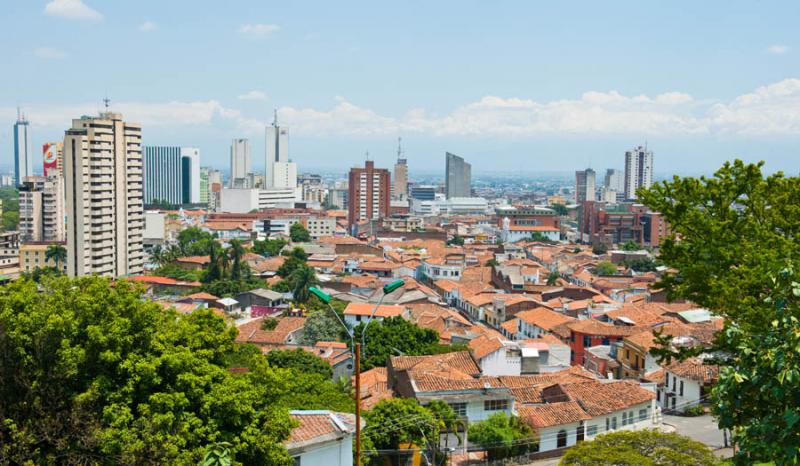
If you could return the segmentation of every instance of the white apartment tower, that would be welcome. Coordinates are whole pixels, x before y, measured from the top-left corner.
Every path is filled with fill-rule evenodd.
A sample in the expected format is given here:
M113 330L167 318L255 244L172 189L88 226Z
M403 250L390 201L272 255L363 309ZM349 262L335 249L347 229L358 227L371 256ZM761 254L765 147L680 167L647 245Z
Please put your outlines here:
M636 191L641 187L648 188L652 185L653 179L653 152L647 150L646 144L644 147L640 146L625 152L625 177L624 182L625 194L625 198L631 200L637 199Z
M18 117L15 123L13 133L14 149L15 176L14 181L16 186L19 186L24 178L33 175L33 165L29 131L29 123L18 109Z
M248 139L234 139L231 144L230 157L230 175L229 186L234 187L237 179L245 179L248 174L252 172L251 165L251 147Z
M115 277L140 274L143 269L143 176L141 134L141 125L124 122L121 114L105 112L96 117L86 116L73 120L71 129L66 131L64 142L64 169L67 227L67 273L72 277L93 274Z
M587 170L576 171L576 202L580 204L585 201L596 201L596 174L594 170L590 168L586 169Z
M297 188L297 165L289 159L289 139L288 128L279 126L277 119L277 112L275 112L274 120L271 126L266 127L265 171L265 176L266 188Z
M19 188L19 228L21 241L25 242L56 241L60 242L65 240L64 210L64 189L63 178L59 175L46 177L36 176L22 178L22 183Z

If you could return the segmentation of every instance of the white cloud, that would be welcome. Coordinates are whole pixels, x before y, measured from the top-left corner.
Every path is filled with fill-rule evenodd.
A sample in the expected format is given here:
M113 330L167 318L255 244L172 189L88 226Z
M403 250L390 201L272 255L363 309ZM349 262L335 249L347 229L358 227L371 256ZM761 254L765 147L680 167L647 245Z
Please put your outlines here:
M248 92L237 97L240 100L263 101L267 100L267 96L264 92L257 90L252 90Z
M99 20L103 19L103 15L85 4L80 0L53 0L46 4L44 12L46 15L60 17L68 19L89 20Z
M66 53L58 49L50 47L39 47L34 50L34 54L38 57L43 59L52 60L59 60L64 59L68 56Z
M249 37L256 38L263 38L268 36L280 30L280 27L274 24L247 24L240 26L239 33Z
M147 20L140 24L138 28L140 32L149 32L154 30L157 29L157 24L154 22Z
M786 53L790 50L788 46L784 45L776 44L768 47L767 50L768 53L776 55L781 55Z

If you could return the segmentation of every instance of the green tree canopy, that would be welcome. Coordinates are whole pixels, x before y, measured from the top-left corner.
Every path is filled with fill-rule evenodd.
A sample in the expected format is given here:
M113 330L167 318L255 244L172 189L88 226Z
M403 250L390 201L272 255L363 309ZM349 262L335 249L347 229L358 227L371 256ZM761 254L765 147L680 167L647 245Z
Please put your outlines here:
M315 373L327 378L331 378L333 374L331 367L325 360L307 351L298 348L291 350L274 350L270 351L266 354L266 358L271 366L285 369L289 368L304 373Z
M289 243L280 237L275 239L255 240L251 249L253 253L271 257L280 255L281 250Z
M292 242L306 242L311 241L311 237L308 230L300 223L298 222L291 225L290 230L290 237Z
M212 234L204 231L198 227L190 227L180 231L177 238L178 244L183 255L188 256L198 256L209 255L212 247L212 243L216 243L216 240Z
M398 316L384 319L380 322L373 322L367 328L366 332L365 345L362 350L364 356L361 361L362 369L367 370L372 368L385 366L390 356L405 355L419 355L436 354L451 351L464 350L465 346L449 346L439 344L439 334L435 330L422 328ZM361 341L361 336L366 323L361 323L354 329L355 341Z
M726 164L710 178L675 178L641 191L640 197L647 206L662 213L669 224L673 235L661 244L659 259L679 272L664 277L660 283L670 299L685 298L726 318L726 328L717 334L714 350L729 357L717 362L723 365L718 382L713 391L712 407L721 428L731 429L738 447L737 464L749 464L757 460L772 460L779 464L797 464L800 460L800 438L796 434L800 425L800 336L800 275L800 179L778 173L765 177L761 172L761 164L748 164L738 161ZM694 353L686 350L673 354L667 347L654 351L662 357L684 356ZM661 338L660 344L665 345L669 338Z
M430 446L429 442L433 441L438 444L440 421L436 419L432 412L413 399L407 398L389 398L379 402L370 410L363 413L367 426L361 435L368 441L367 445L377 450L396 450L403 444L409 443L425 449ZM365 454L373 456L377 453L370 448L365 448Z
M552 208L558 215L562 216L565 216L569 214L568 208L563 204L554 204L550 205L551 210Z
M708 447L701 443L675 433L666 433L655 430L641 430L637 431L620 431L599 435L595 440L580 443L568 449L559 464L574 466L712 466L718 464L717 459Z
M592 253L596 255L602 255L607 253L608 251L608 246L604 243L597 243L593 245L592 249Z
M462 236L456 235L455 235L447 241L447 245L450 245L463 246L465 242L465 240Z
M624 251L638 251L642 249L643 249L642 245L637 242L630 240L627 241L621 245L621 249Z
M343 326L337 318L332 313L326 304L322 303L314 296L306 303L307 313L307 317L303 329L302 343L311 346L315 345L318 341L339 341L346 337ZM334 310L339 316L343 321L343 311L347 303L333 298L330 303Z
M472 423L469 428L468 435L469 440L481 446L486 449L490 459L500 459L523 454L529 451L536 451L537 443L535 432L517 416L507 415L502 411L491 415L487 420Z
M609 261L601 261L595 266L594 271L595 274L601 276L609 276L617 274L617 266Z
M184 316L143 299L139 289L122 280L111 287L109 280L92 276L73 280L63 277L44 282L42 293L32 281L22 280L6 286L0 296L0 407L0 463L173 464L196 464L203 458L207 445L227 441L238 464L285 465L293 464L282 445L292 426L283 396L299 387L291 386L295 377L271 368L262 357L251 359L247 374L231 374L225 362L235 347L236 330L206 309Z

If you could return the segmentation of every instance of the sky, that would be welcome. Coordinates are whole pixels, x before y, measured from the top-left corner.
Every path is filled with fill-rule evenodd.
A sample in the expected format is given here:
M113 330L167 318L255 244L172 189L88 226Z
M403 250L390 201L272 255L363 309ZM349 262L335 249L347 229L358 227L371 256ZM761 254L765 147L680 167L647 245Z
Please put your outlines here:
M623 167L625 149L646 143L655 155L655 172L662 175L709 173L731 158L766 162L766 170L800 171L800 1L782 1L450 1L356 2L156 0L0 0L0 166L13 165L12 128L19 105L31 123L33 147L61 138L74 117L99 112L107 95L112 109L143 125L144 144L199 146L203 165L228 168L230 139L244 137L251 139L254 168L264 168L264 129L277 109L279 122L290 131L290 155L302 171L344 171L370 157L381 167L393 165L400 136L412 174L443 172L445 150L463 156L477 173L538 173Z

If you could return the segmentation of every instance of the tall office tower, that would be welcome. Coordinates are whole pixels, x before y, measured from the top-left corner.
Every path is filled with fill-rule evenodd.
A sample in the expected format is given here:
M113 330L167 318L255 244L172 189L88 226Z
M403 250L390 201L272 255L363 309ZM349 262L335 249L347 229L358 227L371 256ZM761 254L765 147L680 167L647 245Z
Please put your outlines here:
M367 160L364 168L357 167L350 170L348 180L348 224L351 226L361 221L380 218L388 216L390 208L390 175L388 169L374 168L374 161Z
M398 142L397 161L394 167L394 180L392 188L393 197L400 199L408 198L408 169L407 160L403 155L401 143L401 138L398 138Z
M624 173L618 169L607 169L604 179L601 201L615 203L624 201L625 196L624 185Z
M246 178L248 174L252 172L251 167L251 151L250 144L248 139L234 139L232 142L230 152L230 175L229 186L234 187L236 179Z
M45 176L63 176L63 142L51 142L43 144L43 172Z
M19 186L25 177L33 176L33 166L31 149L30 145L29 124L18 108L18 118L14 125L13 137L14 141L15 185Z
M471 197L471 165L459 156L446 152L446 167L445 192L448 199L456 197Z
M173 146L144 146L143 164L144 174L144 204L150 204L160 201L175 205L200 202L200 184L199 149Z
M59 176L51 176L45 177L33 176L23 178L22 183L19 188L19 223L20 239L25 242L38 241L65 241L64 208L64 191L63 178Z
M199 196L200 203L203 204L208 205L210 187L209 182L209 173L211 169L207 167L200 167L199 188L200 192Z
M277 116L277 112L275 112L274 120L271 126L266 127L265 171L266 188L293 188L297 187L297 166L289 158L289 140L288 129L278 125Z
M625 152L625 175L624 184L625 198L631 200L637 199L636 191L641 187L648 188L652 185L653 177L653 151L648 151L646 145L644 147L640 146Z
M590 168L584 170L576 171L576 203L580 204L585 201L592 201L596 200L596 176L595 171Z
M121 114L106 111L95 117L86 116L72 120L72 127L65 132L64 147L64 176L66 188L67 248L67 272L70 277L94 274L114 277L139 274L143 271L143 239L144 219L143 214L141 125L123 121Z

